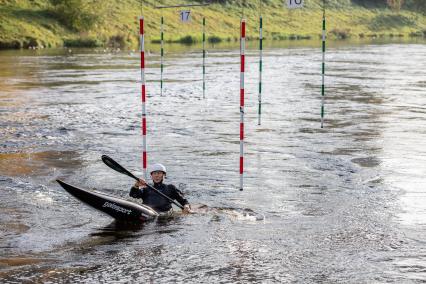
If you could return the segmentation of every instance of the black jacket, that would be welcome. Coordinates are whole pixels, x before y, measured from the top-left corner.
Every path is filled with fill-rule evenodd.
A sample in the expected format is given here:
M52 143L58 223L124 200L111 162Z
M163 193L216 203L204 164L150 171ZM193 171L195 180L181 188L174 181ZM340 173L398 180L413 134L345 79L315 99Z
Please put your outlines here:
M169 211L172 207L171 202L164 197L157 193L153 190L148 187L143 189L140 189L136 187L132 187L130 191L130 196L134 198L141 198L144 204L149 206L159 212ZM183 206L189 203L184 197L182 192L173 185L170 184L168 185L161 183L154 183L153 187L173 200L177 201Z

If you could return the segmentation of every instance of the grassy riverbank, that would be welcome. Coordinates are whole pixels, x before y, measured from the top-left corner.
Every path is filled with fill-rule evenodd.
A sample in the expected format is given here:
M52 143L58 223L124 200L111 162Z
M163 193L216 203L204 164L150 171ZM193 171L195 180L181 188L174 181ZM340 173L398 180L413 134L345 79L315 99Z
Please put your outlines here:
M240 4L214 4L207 7L195 7L191 9L192 16L190 23L180 23L179 9L156 9L154 5L188 3L197 3L193 1L166 1L144 0L143 13L146 19L146 36L148 42L158 42L160 38L160 17L165 16L165 40L170 42L192 43L201 41L201 18L205 15L207 24L206 30L209 41L237 41L239 36L239 21L243 11L248 23L247 36L249 40L258 38L258 19L261 10L264 21L264 37L269 40L317 39L321 33L322 10L320 0L307 0L304 9L290 10L283 6L283 0L264 0L261 8L258 1L246 1L247 5L243 8ZM100 8L89 11L97 19L86 26L82 23L78 29L67 25L49 0L0 0L0 48L17 48L33 46L55 47L62 46L110 46L136 48L138 40L138 17L141 13L140 0L103 0ZM380 37L401 37L426 36L426 16L414 10L392 11L384 5L370 6L355 5L348 0L328 0L327 13L327 33L329 38Z

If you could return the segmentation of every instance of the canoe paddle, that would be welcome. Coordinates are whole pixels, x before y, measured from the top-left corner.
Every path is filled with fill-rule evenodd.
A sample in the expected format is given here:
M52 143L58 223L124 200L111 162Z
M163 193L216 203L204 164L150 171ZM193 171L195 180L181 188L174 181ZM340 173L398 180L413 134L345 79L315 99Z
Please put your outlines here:
M127 170L122 166L115 161L110 157L106 155L102 155L102 160L107 166L116 171L126 175L138 181L140 180L140 179ZM171 202L177 206L182 209L185 209L181 205L170 198L166 195L159 191L155 188L148 184L146 184L147 186L148 187Z

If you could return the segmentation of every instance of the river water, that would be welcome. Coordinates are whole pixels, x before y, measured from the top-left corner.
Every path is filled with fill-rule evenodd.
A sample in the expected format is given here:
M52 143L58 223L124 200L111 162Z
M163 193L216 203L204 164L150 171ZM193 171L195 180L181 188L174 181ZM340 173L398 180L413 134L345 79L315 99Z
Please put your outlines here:
M53 283L133 282L148 283L424 283L426 279L426 68L426 42L413 43L363 44L335 44L327 49L325 116L324 129L320 128L321 53L319 46L269 47L264 52L263 125L257 125L258 56L255 49L247 50L246 96L245 191L239 192L239 49L234 47L210 48L208 53L206 99L202 98L201 54L198 47L169 48L166 53L164 95L159 95L159 58L157 50L150 51L147 57L148 162L161 162L168 167L168 182L177 185L194 205L207 205L207 209L192 215L180 216L165 222L153 222L138 226L124 226L80 203L57 185L55 179L60 178L72 184L126 198L132 180L106 167L99 158L103 154L108 154L135 173L140 173L142 144L140 125L141 117L139 58L137 53L105 50L0 51L0 244L0 278L2 283L34 282Z

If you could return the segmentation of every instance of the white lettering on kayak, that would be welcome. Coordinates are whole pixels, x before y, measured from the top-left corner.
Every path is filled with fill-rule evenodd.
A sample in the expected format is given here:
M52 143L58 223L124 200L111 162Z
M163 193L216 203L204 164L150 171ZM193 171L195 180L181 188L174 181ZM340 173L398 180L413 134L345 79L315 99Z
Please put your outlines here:
M102 207L106 207L116 210L116 211L124 213L130 215L132 211L133 210L126 209L115 204L111 203L107 201L107 202L104 203Z

